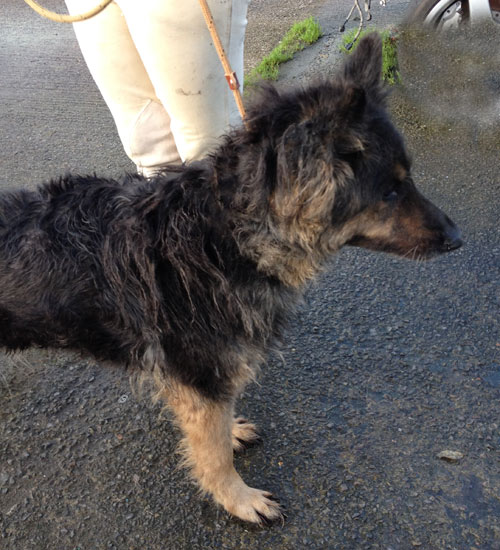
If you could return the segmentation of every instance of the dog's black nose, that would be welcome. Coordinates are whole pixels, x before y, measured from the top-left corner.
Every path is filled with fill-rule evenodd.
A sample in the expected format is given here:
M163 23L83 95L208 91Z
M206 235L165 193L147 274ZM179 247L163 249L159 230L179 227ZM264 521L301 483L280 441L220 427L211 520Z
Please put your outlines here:
M460 248L463 244L459 230L455 227L448 229L445 235L445 238L443 243L443 247L444 251L451 251Z
M451 251L460 248L463 244L463 243L462 239L458 238L455 239L450 241L448 239L444 244L446 251Z

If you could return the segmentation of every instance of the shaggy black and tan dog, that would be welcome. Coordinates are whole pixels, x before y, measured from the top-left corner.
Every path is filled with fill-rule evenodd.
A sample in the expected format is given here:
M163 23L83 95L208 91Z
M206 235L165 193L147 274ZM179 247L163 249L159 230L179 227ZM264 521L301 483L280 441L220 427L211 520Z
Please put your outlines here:
M158 385L158 392L173 411L184 434L185 459L202 489L208 492L233 515L258 524L283 517L280 507L269 493L248 487L233 468L233 451L258 438L254 425L235 417L235 398L255 375L307 281L319 271L326 258L348 244L423 259L461 246L458 232L451 220L419 193L412 182L408 157L402 140L384 110L384 92L380 85L381 45L376 35L365 37L336 80L283 95L270 88L263 92L259 102L248 112L247 125L228 136L213 157L148 181L133 175L120 182L91 177L69 176L32 191L19 191L0 197L0 344L11 350L32 346L76 348L151 376Z

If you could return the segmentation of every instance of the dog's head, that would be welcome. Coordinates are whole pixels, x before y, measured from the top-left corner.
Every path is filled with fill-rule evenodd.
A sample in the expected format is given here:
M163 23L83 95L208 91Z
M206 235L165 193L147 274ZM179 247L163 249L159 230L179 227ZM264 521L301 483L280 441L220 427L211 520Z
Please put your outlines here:
M305 249L332 252L347 244L388 252L415 259L423 259L458 248L462 243L457 229L451 220L416 189L411 176L411 164L402 138L389 119L385 107L385 92L381 83L382 44L378 34L370 34L361 41L337 78L330 82L313 86L297 93L280 94L273 89L268 90L257 110L250 111L248 121L250 141L263 138L275 155L269 155L268 166L273 164L274 183L269 195L270 211L282 233Z

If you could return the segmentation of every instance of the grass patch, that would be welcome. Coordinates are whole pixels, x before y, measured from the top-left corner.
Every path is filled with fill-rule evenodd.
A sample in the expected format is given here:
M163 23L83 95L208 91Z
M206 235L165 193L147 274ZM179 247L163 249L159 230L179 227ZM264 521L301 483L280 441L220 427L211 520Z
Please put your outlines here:
M279 66L283 63L293 58L294 54L317 41L322 35L321 29L318 23L311 17L300 22L295 23L285 35L279 44L262 60L258 66L253 69L245 79L244 83L245 87L251 86L262 80L275 80L278 78Z
M344 35L340 49L343 53L350 53L354 51L363 36L374 31L378 32L382 39L382 79L389 84L393 85L401 81L398 67L397 48L398 35L394 31L388 30L380 30L368 28L362 31L358 39L350 49L346 47L351 44L358 29L353 29Z

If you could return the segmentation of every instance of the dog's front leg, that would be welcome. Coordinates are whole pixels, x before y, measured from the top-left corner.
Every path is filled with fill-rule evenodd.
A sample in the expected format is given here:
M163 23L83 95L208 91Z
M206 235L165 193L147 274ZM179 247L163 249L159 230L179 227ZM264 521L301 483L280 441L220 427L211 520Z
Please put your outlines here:
M243 481L233 466L233 402L219 402L200 397L193 389L183 386L178 388L169 395L168 402L175 414L185 437L183 444L186 465L190 467L194 476L203 490L209 493L230 513L244 520L256 523L265 523L284 518L281 509L270 493L249 487Z

